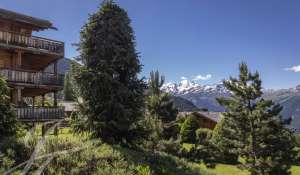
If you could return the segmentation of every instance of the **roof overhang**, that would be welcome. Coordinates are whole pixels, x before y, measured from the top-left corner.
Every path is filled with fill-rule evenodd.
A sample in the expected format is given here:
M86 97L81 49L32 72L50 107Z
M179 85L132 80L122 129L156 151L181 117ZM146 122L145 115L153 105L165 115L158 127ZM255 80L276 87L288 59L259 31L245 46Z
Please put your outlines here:
M0 19L2 19L16 22L30 25L37 29L37 30L41 30L50 29L57 30L57 28L53 26L53 25L50 21L38 18L33 17L19 13L15 12L0 8Z

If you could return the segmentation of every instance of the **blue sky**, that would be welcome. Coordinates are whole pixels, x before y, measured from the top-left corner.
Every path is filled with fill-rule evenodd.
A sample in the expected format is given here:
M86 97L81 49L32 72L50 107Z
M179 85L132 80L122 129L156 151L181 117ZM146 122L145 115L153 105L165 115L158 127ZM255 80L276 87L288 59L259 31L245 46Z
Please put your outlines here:
M182 1L158 0L115 0L128 11L137 38L137 49L141 57L141 61L144 66L142 75L147 76L150 71L157 69L165 75L168 81L180 81L181 76L192 80L197 76L200 84L208 84L217 82L232 75L236 77L238 62L246 61L252 70L258 70L261 74L265 88L288 88L300 84L300 65L300 49L300 1L296 0L283 1L279 0L189 0ZM87 19L88 15L96 11L101 1L95 0L1 0L0 7L38 17L51 20L60 31L43 31L37 35L64 41L66 45L66 57L71 58L79 54L71 44L79 41L79 32L81 27Z

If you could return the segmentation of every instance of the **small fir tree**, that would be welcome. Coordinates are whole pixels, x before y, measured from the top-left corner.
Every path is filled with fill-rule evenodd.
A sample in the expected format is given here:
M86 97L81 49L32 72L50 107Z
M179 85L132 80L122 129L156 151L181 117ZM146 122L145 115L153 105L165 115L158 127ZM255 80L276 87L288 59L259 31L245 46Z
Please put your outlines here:
M160 118L164 123L169 122L176 120L176 119L178 112L174 104L174 102L170 95L167 93L161 92L161 88L164 83L164 76L160 76L158 71L154 72L153 70L150 74L150 78L148 83L149 85L149 94L147 102L147 108L149 112L152 116L156 116L159 120Z
M236 140L238 140L238 138L236 134L233 126L228 126L233 122L228 122L229 119L223 117L219 123L216 126L213 131L211 140L210 141L212 145L216 148L217 157L219 162L232 164L233 163L237 163L238 161L238 151L237 153L238 146Z
M180 131L180 133L181 141L187 143L196 143L196 131L199 127L199 125L198 121L194 115L188 115L185 120L182 124Z
M239 155L244 158L243 167L250 171L251 175L283 175L290 174L289 170L293 159L293 154L294 141L293 134L285 125L285 121L281 118L280 113L282 109L281 105L276 105L271 101L262 99L262 90L260 77L258 72L254 73L255 74L250 73L246 64L242 63L239 67L240 73L238 79L234 78L223 82L225 86L232 94L231 98L224 98L218 99L219 103L225 107L227 111L224 115L228 122L227 126L235 132L228 135L224 135L224 139L233 139L237 143ZM232 138L231 134L237 135Z
M138 138L138 132L139 128L138 121L143 117L144 111L144 92L145 86L144 81L137 76L141 71L142 66L139 61L137 53L135 49L135 40L134 33L130 25L130 20L126 12L112 1L104 1L99 11L89 17L88 21L81 30L81 39L79 45L80 57L77 59L82 62L83 66L77 69L74 76L80 97L82 98L82 102L80 106L80 116L85 122L77 121L85 126L77 128L84 128L90 131L94 137L100 137L104 142L111 143L128 143Z

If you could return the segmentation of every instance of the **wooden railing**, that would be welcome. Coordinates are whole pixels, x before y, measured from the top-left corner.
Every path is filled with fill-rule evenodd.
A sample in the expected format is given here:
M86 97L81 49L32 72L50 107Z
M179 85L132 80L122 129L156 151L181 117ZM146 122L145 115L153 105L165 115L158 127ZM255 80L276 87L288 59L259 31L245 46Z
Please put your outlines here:
M64 56L64 43L62 42L48 39L34 36L30 36L24 35L18 33L7 31L0 31L0 43L9 45L13 45L23 47L32 48L42 50L46 50L44 51L50 52Z
M17 119L23 121L43 121L54 120L63 119L65 114L64 113L64 108L62 107L21 107L17 107L16 110Z
M59 74L48 73L42 72L38 72L22 71L9 69L5 68L1 68L0 71L0 75L4 76L7 80L8 82L19 83L29 84L38 85L52 85L63 86L64 76L65 75Z

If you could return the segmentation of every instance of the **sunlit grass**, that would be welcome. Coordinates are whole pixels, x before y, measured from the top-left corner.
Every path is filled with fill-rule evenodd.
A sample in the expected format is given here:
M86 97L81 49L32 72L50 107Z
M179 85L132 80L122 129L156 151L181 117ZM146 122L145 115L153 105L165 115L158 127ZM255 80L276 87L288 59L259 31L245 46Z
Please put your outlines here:
M217 175L250 175L250 173L244 170L244 171L238 168L237 166L233 165L221 164L217 164L215 168L208 168L203 164L201 164L200 167L210 173L213 173ZM292 174L293 175L299 175L300 173L300 166L292 166L291 170Z

